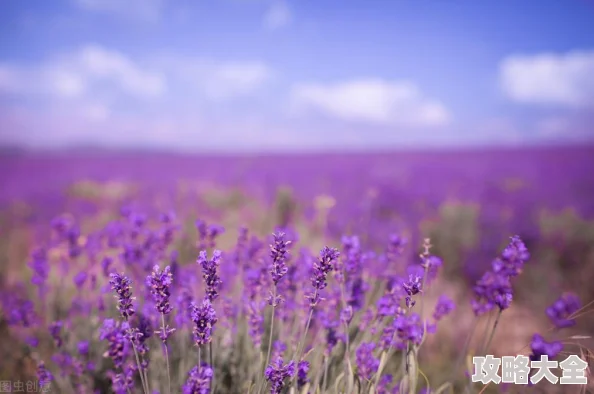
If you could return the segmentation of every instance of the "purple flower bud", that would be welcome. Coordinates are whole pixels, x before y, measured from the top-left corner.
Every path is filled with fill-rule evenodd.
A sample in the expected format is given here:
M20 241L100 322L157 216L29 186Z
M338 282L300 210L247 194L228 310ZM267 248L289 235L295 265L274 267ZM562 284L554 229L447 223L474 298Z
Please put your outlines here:
M118 309L124 318L126 319L132 316L135 312L134 307L132 303L134 297L132 297L131 286L132 281L128 277L113 272L110 276L110 283L111 287L117 294L116 298L118 299Z

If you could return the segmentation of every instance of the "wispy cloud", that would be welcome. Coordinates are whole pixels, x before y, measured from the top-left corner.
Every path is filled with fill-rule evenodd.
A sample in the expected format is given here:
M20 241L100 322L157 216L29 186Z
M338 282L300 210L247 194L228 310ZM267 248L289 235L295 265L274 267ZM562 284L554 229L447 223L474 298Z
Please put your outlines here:
M190 90L208 99L219 101L248 96L254 94L273 78L275 72L264 62L254 60L238 61L219 61L211 59L196 57L183 57L172 55L164 58L160 63L166 73Z
M275 30L284 27L291 23L292 19L292 14L291 10L286 2L282 0L274 0L265 13L263 22L265 27L271 30Z
M40 95L49 95L64 98L77 98L98 93L104 93L107 87L119 94L125 94L139 98L148 98L160 96L166 91L166 79L164 75L141 65L122 53L95 45L87 45L76 51L48 59L35 66L26 66L15 64L0 64L0 90L16 94L33 96Z
M355 121L388 125L425 126L444 125L450 120L451 116L443 104L436 100L425 97L413 83L396 81L392 82L379 79L362 79L332 84L299 84L294 87L291 93L292 101L296 108L303 111L317 111L328 116L348 121Z
M511 100L522 104L553 105L577 108L590 107L594 106L594 51L575 51L562 54L547 53L532 55L513 55L506 58L500 63L500 80L503 91Z
M165 0L128 0L124 1L116 0L72 0L73 4L83 10L90 12L102 13L107 15L112 16L149 22L155 22L160 20L165 9Z

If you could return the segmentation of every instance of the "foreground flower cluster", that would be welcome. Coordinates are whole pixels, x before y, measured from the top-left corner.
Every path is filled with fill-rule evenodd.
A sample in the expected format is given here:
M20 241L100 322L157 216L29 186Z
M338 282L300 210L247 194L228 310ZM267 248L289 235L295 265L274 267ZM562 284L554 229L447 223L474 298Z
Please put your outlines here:
M397 234L389 238L383 251L366 250L358 235L344 236L336 248L328 245L316 253L300 244L298 236L291 228L278 229L267 239L262 239L240 227L234 248L222 252L217 246L225 228L202 220L196 221L195 262L181 261L178 241L183 236L173 214L162 215L156 223L139 213L124 209L120 218L91 233L82 235L77 223L65 218L55 219L51 238L32 253L30 265L31 284L23 283L2 293L3 315L15 333L36 351L38 384L56 386L57 392L174 393L281 392L404 393L428 392L431 382L422 381L422 345L457 307L449 294L432 294L438 301L429 307L427 298L444 262L432 253L429 240L425 240L416 261L405 261L403 251L408 247L407 240ZM514 236L473 288L475 297L470 306L477 317L494 313L495 321L483 340L482 354L488 353L500 318L513 302L513 283L531 257L521 238ZM575 295L563 294L545 313L559 329L572 326L582 305ZM564 349L560 341L549 341L537 332L531 343L531 359L554 358ZM450 371L454 379L466 379L460 363ZM466 355L467 344L460 343L460 357Z

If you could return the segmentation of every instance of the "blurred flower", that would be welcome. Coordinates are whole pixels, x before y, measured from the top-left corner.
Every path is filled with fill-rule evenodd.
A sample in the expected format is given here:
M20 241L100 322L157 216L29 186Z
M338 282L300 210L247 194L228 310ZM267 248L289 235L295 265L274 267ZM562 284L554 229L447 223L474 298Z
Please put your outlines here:
M307 377L310 367L310 363L307 361L301 361L298 363L297 374L297 381L298 387L299 389L306 385L309 381L308 377Z
M540 334L534 334L530 345L532 353L531 352L530 359L532 360L536 360L540 361L543 355L547 355L549 359L552 359L558 355L563 349L563 345L560 341L546 342Z
M445 295L441 295L438 300L433 314L433 320L438 321L449 314L454 310L455 306L454 301L449 298Z
M576 314L581 309L581 302L578 296L572 293L568 293L563 295L546 309L546 314L554 325L558 328L566 328L575 325L575 319L572 315Z
M358 369L358 373L362 379L369 380L377 370L379 366L379 360L373 356L373 352L376 346L375 343L367 342L360 345L356 352L356 362Z

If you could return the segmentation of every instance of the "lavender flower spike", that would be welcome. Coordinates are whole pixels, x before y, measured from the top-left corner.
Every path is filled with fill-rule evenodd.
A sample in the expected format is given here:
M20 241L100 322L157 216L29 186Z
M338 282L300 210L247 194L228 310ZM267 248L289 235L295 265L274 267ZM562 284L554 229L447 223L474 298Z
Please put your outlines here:
M110 282L111 288L117 293L118 303L118 309L124 318L127 319L132 316L135 312L132 301L136 298L132 297L131 286L132 281L128 277L113 272L110 276L111 277Z
M285 379L294 377L295 371L295 365L294 361L290 361L288 364L284 365L283 360L280 356L275 362L271 364L266 368L265 374L266 380L271 384L270 391L271 394L280 394L283 390L285 386Z
M217 272L217 268L219 267L222 254L220 250L215 250L211 260L208 259L207 252L203 250L199 253L198 262L201 266L206 287L207 298L212 302L219 296L219 289L222 283L222 282Z
M191 307L192 309L191 315L194 326L193 332L196 345L200 346L212 342L212 334L215 325L218 320L214 309L208 298L205 298L200 306L193 303Z
M273 234L274 240L274 244L270 244L270 255L273 261L272 266L270 271L275 287L282 278L288 271L286 264L288 257L288 247L292 241L285 240L285 233L281 232L276 232L278 233Z
M314 264L313 271L311 278L311 282L314 289L314 293L307 296L310 301L310 306L314 307L321 300L319 292L327 286L327 276L334 268L334 264L340 255L337 249L325 246L320 252L320 259Z
M159 313L167 315L172 311L172 307L169 301L170 297L170 287L172 283L172 275L170 271L170 266L166 266L164 270L161 271L158 265L155 265L151 274L147 277L146 282L149 287L156 305L156 308Z

